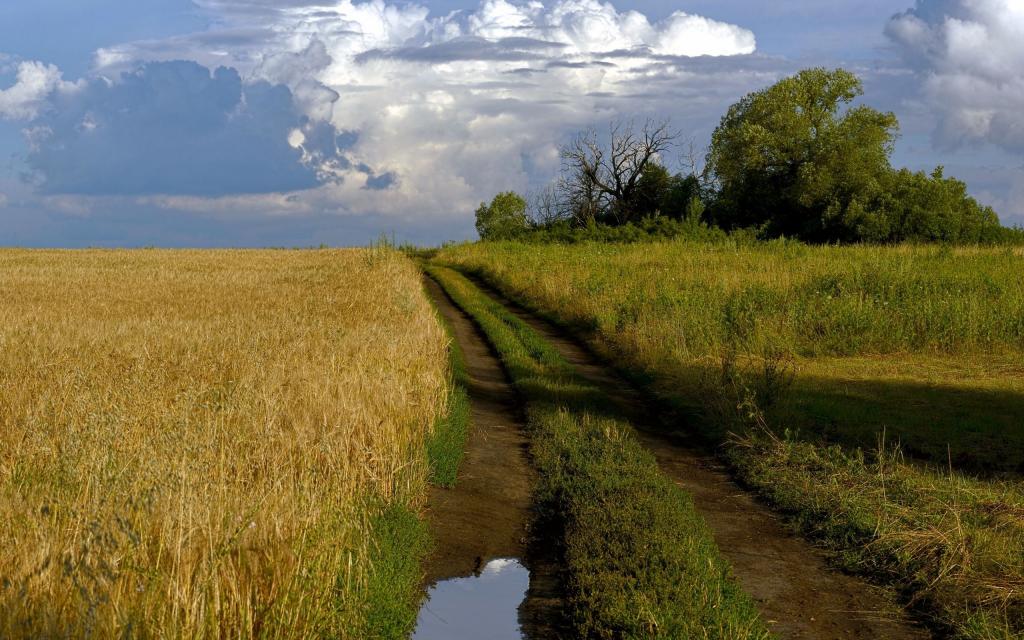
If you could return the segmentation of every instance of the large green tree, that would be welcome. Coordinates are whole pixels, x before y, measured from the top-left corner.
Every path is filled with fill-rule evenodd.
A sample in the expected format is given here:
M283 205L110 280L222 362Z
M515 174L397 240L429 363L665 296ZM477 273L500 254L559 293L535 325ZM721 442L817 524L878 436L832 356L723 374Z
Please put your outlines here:
M527 214L527 201L517 193L509 191L497 194L490 204L482 203L476 212L476 228L482 240L504 240L513 239L521 235L529 229L529 220Z
M849 71L818 68L805 70L766 89L748 95L730 109L713 135L706 168L720 191L713 212L716 222L728 228L761 226L771 235L787 235L814 241L858 240L856 228L865 225L871 203L877 200L891 171L889 160L898 127L896 116L864 106L849 106L864 91L860 80Z

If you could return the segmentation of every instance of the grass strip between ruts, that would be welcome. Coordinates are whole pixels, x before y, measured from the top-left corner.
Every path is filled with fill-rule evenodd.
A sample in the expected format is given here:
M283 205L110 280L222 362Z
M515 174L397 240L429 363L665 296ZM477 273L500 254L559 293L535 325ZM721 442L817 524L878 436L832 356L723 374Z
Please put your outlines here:
M735 584L705 522L695 510L691 497L660 473L654 460L631 435L631 426L616 417L599 390L589 384L542 338L455 271L431 265L426 268L454 301L478 323L499 355L526 404L532 459L540 474L536 499L543 525L560 533L569 624L578 637L620 638L770 638L751 599Z

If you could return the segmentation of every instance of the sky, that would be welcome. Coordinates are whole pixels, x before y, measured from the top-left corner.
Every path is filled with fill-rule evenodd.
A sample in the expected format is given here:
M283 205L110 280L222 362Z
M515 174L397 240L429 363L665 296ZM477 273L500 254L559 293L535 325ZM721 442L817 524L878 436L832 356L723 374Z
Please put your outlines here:
M1024 224L1024 0L779 0L770 3L729 0L108 0L7 0L0 5L0 246L362 246L381 236L424 245L473 238L473 210L500 190L535 191L550 183L559 172L559 147L583 129L621 120L669 119L685 140L701 150L730 103L809 66L846 67L864 79L864 103L897 114L902 128L893 163L919 171L943 165L1008 224ZM665 162L678 165L688 143Z

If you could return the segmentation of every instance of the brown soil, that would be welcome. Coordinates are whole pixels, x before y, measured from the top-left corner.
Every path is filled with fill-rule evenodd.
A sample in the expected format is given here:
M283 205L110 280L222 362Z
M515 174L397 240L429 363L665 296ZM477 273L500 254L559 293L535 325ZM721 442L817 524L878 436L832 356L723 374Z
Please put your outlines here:
M533 474L527 458L527 442L517 398L500 364L469 319L457 309L434 282L428 279L425 286L449 324L465 356L471 411L471 429L457 484L454 489L435 488L430 492L428 516L437 546L425 567L428 582L472 575L494 558L523 558L526 552Z
M436 544L434 552L425 564L425 581L428 586L445 579L465 577L478 573L491 559L518 558L531 572L530 590L520 609L520 618L524 633L531 638L556 638L561 609L553 551L536 532L531 533L531 495L535 474L529 462L522 406L500 362L470 318L461 311L432 279L425 277L425 288L452 328L455 339L463 351L468 378L467 387L471 409L471 431L455 489L432 488L428 503L428 519Z
M479 279L473 281L528 324L555 347L582 375L605 391L638 428L638 438L656 458L662 471L692 495L696 506L707 521L724 556L730 561L739 584L755 599L768 626L780 637L822 640L883 638L897 640L930 638L930 634L911 621L890 592L829 567L827 555L788 530L771 510L734 482L715 457L687 443L655 432L654 406L644 395L565 331L525 311Z

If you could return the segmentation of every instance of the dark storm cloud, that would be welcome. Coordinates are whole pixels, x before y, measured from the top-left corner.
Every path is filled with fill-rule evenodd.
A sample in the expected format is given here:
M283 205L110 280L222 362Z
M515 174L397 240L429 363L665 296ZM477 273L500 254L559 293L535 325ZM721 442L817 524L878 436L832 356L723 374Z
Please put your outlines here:
M82 90L59 96L57 106L32 124L30 137L32 146L26 161L41 182L40 189L47 194L120 195L160 194L213 196L243 193L264 193L305 189L318 185L316 170L302 164L302 152L288 144L289 133L305 124L288 87L266 83L243 84L236 70L221 67L212 72L199 64L181 61L148 64L112 83L104 79L91 79ZM321 155L330 155L333 150L324 148Z
M371 190L387 190L397 183L397 176L391 172L387 173L375 176L371 175L366 182L365 188Z

